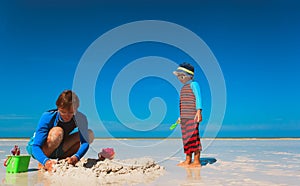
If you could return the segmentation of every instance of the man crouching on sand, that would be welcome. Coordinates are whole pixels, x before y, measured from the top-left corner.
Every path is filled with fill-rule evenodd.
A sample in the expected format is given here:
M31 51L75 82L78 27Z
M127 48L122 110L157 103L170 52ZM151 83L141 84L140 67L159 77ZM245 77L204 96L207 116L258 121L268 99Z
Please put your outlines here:
M66 159L68 163L74 165L82 158L89 148L89 144L91 144L94 139L94 135L92 130L88 129L88 123L85 115L77 110L79 106L79 100L76 94L70 90L64 90L59 96L56 102L57 109L46 111L41 117L39 123L33 136L29 142L26 148L29 154L34 158L39 161L39 168L43 167L46 171L52 171L52 166L57 163L56 159ZM78 127L78 132L73 131Z

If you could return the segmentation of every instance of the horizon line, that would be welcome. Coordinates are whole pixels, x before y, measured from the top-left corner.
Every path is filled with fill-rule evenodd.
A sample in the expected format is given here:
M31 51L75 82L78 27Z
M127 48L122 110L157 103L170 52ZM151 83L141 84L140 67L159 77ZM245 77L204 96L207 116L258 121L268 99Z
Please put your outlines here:
M201 138L201 140L213 140L211 139L218 140L239 140L237 139L246 140L300 140L300 137L218 137L214 138L204 137L205 138ZM156 137L119 137L120 138L112 137L95 137L95 140L152 140L167 139L172 140L183 139L180 137L172 137L168 138ZM0 137L0 141L11 140L28 140L31 138L27 137Z

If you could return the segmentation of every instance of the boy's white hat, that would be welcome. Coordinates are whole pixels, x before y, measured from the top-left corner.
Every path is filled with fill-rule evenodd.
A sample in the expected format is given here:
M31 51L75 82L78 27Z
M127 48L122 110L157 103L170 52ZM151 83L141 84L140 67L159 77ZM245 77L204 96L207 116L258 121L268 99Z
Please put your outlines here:
M194 67L187 63L182 63L184 64L180 64L176 71L173 72L173 74L177 76L179 75L183 75L194 76Z

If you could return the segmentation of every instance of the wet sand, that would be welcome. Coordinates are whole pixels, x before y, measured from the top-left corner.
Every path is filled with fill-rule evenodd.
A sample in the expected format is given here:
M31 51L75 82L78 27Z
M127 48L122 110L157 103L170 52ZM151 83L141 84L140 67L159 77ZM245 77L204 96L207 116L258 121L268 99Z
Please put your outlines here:
M76 167L69 168L60 173L46 173L37 169L37 161L31 158L28 172L15 174L6 173L4 165L0 167L0 179L1 185L90 185L188 185L284 185L298 185L300 179L300 139L271 139L267 140L263 139L219 139L214 141L202 139L204 150L201 155L202 158L209 157L217 158L217 162L205 165L200 168L189 168L177 167L176 164L184 160L184 155L181 148L182 144L180 139L134 139L130 140L124 139L96 139L84 158ZM21 153L25 154L26 140L4 139L0 141L0 156L2 165L11 148L16 144L21 147ZM114 160L97 161L97 153L103 148L112 147L115 149L116 155Z

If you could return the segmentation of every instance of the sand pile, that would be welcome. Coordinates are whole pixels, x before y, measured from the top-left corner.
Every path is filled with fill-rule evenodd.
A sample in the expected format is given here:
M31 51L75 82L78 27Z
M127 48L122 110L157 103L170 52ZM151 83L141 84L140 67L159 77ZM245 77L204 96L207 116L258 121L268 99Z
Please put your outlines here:
M59 179L50 179L52 184L59 183L63 183L66 181L71 184L73 180L75 184L83 183L87 183L87 178L89 185L92 181L92 184L121 184L128 183L132 184L137 183L148 183L153 181L164 173L164 167L156 164L154 160L150 158L144 158L121 160L107 160L101 161L97 159L86 159L82 158L75 166L68 164L65 160L61 160L55 165L53 170L51 173L45 172L45 175L47 175L51 178L61 178ZM67 177L67 180L62 179Z

